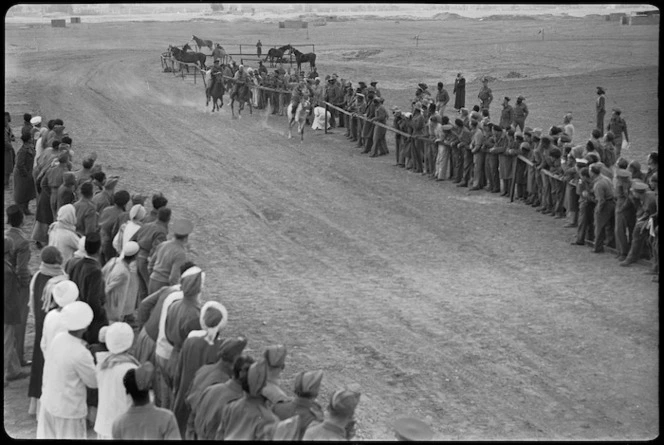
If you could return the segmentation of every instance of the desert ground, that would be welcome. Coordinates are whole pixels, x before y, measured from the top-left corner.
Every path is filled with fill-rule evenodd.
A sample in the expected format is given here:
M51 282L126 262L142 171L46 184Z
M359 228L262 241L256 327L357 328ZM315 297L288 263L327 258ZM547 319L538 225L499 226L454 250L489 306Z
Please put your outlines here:
M560 221L503 198L431 181L393 166L394 142L388 138L391 155L370 160L353 147L338 129L327 134L307 128L304 144L286 138L287 119L260 111L231 120L227 97L221 113L206 110L203 85L162 71L159 57L169 44L181 46L194 34L220 42L228 50L262 39L265 53L271 44L315 43L319 74L336 73L354 83L376 79L388 106L407 107L418 83L443 81L450 90L457 71L468 78L466 104L474 105L482 75L494 76L492 116L499 115L501 97L524 95L531 112L526 125L547 129L572 111L578 140L584 141L594 126L595 86L607 87L608 107L620 106L633 144L626 156L645 164L647 153L658 150L658 26L623 26L600 18L545 17L505 20L345 21L310 28L308 41L304 30L279 29L275 23L195 21L85 23L60 29L17 23L5 24L5 110L11 112L15 134L19 135L22 113L63 119L78 159L94 151L107 174L120 174L119 188L147 194L162 190L177 217L189 217L196 226L190 242L190 257L207 272L205 298L220 299L231 315L225 335L245 334L249 339L248 353L257 357L268 344L284 343L289 350L283 385L289 390L298 371L320 369L326 371L319 400L324 406L331 392L345 385L360 389L357 440L391 439L391 422L399 415L417 415L433 428L437 440L645 440L659 435L659 336L658 285L642 274L646 267L619 268L613 255L570 245L572 234ZM12 438L35 438L36 421L28 415L27 378L4 389L4 427ZM40 254L34 248L31 266L36 271ZM32 353L31 321L25 351ZM12 201L11 190L5 190L5 209ZM35 218L27 217L25 231L30 233Z

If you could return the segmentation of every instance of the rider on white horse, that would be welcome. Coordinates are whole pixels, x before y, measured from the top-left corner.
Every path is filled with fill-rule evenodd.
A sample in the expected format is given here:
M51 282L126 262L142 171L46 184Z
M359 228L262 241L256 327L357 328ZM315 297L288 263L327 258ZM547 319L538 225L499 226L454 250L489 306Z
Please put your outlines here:
M313 95L309 87L305 81L300 81L296 87L292 91L291 102L289 106L292 114L294 115L297 109L298 104L305 98L310 100Z

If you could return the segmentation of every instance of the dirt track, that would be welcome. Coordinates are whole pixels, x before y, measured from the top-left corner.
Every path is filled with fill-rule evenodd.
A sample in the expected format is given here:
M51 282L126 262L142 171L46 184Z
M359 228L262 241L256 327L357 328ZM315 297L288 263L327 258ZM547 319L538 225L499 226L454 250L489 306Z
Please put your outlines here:
M23 103L47 117L62 117L73 138L77 155L96 151L106 172L121 174L120 188L147 193L163 190L177 215L191 217L196 227L191 240L192 258L208 272L208 296L218 298L230 309L229 333L247 334L252 355L257 356L265 345L278 342L290 347L285 382L290 388L295 371L325 369L321 402L337 387L357 384L364 395L358 412L358 439L390 438L389 422L399 414L420 414L442 440L605 439L636 440L658 436L658 289L640 267L620 268L611 254L596 255L569 245L570 232L558 221L490 194L474 194L393 167L393 155L372 160L360 155L337 130L327 136L307 128L303 145L285 138L285 118L257 114L232 121L227 102L220 114L204 111L202 87L160 71L155 50L100 51L83 56L75 50L14 55L20 76L5 81L7 104ZM5 427L13 437L34 438L34 425L27 420L27 390L14 383L5 393ZM523 80L524 88L552 85L551 80ZM594 89L595 79L579 77L580 89ZM10 110L17 127L24 105ZM652 69L636 75L646 85Z

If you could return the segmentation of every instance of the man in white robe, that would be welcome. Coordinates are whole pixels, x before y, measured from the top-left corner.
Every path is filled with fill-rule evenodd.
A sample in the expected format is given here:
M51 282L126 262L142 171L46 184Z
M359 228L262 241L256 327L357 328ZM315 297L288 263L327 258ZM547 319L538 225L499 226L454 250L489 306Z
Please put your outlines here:
M93 319L93 311L86 302L76 301L62 308L61 316L68 331L57 334L48 348L45 360L41 401L41 407L38 418L36 439L87 439L86 418L87 413L86 394L86 387L97 388L97 383L93 358L82 337Z

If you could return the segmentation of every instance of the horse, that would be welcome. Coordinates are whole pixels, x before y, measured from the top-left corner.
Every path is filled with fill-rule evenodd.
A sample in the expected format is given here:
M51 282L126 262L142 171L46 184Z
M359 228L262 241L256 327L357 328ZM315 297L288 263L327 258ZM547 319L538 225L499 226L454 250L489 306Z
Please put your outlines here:
M296 121L298 125L298 132L301 137L301 144L303 141L303 133L307 118L311 115L312 110L311 101L307 98L303 98L298 104L295 112L292 111L292 107L290 104L287 108L287 113L289 122L288 137L290 140L292 137L292 128Z
M290 44L277 48L270 48L264 61L265 62L270 60L270 66L273 67L275 58L279 61L283 58L284 52L292 48Z
M198 52L186 52L181 49L174 46L169 46L169 50L175 59L181 62L198 64L202 70L206 69L205 63L206 59L206 55L202 53Z
M206 94L206 107L208 106L211 98L213 103L212 112L216 110L220 111L223 106L223 96L225 92L224 83L220 73L215 73L214 78L211 72L212 68L203 72L205 76ZM216 104L219 99L221 101L221 105Z
M237 98L239 104L239 108L238 113L240 118L242 109L243 110L245 102L249 105L250 114L253 114L252 97L252 93L247 82L246 84L238 85L234 87L230 95L232 116L235 117L234 110L234 103ZM249 79L246 80L249 82Z
M291 54L295 54L297 66L297 72L301 72L301 64L308 62L310 63L310 71L312 71L315 66L316 57L316 53L303 53L296 49L291 47Z
M207 46L212 52L213 48L213 43L211 40L207 40L201 39L197 37L194 35L192 35L192 39L196 44L197 48L197 52L198 50L199 52L202 47Z

